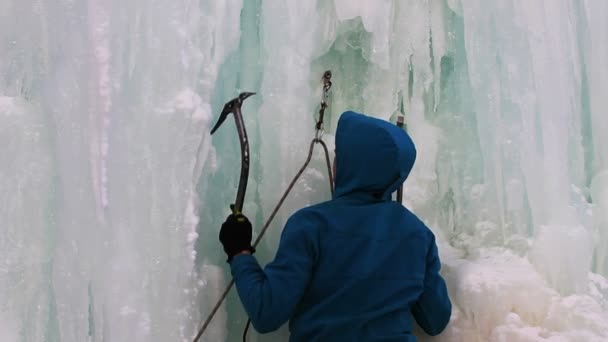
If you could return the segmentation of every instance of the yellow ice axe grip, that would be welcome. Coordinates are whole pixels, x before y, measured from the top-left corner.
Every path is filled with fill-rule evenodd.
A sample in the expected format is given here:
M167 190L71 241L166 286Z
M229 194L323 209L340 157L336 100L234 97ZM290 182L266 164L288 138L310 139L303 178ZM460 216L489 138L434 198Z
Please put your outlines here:
M231 204L230 207L231 210L233 215L235 216L238 222L245 222L246 220L245 216L243 215L241 211L236 208L235 204Z

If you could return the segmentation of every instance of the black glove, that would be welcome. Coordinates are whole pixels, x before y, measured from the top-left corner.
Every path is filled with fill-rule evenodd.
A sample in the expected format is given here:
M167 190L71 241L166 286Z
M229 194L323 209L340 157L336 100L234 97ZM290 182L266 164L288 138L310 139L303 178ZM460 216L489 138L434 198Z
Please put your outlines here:
M249 220L243 214L230 214L222 225L220 230L219 239L223 246L224 250L228 256L228 262L231 262L233 257L240 252L247 250L253 254L255 252L255 248L251 246L252 234L252 226Z

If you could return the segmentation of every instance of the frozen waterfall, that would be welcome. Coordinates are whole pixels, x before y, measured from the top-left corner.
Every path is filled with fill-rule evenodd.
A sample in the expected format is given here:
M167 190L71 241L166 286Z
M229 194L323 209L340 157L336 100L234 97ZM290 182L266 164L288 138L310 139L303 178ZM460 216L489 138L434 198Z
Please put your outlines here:
M249 186L244 211L259 228L306 157L321 94L320 78L324 70L332 69L334 82L324 137L330 145L339 114L349 109L390 120L402 112L420 155L405 188L404 203L423 218L436 233L454 308L451 324L441 336L420 341L608 341L608 2L600 0L265 0L174 0L170 1L116 0L0 0L0 321L0 342L145 342L190 341L231 277L217 235L235 194L240 164L239 147L234 129L223 128L212 137L208 134L224 103L242 91L258 92L243 107L252 150ZM272 259L283 223L295 209L330 198L322 156L317 154L256 253L262 264ZM246 317L234 291L203 337L205 341L240 341ZM269 336L251 332L249 341L283 341L289 335L285 327Z

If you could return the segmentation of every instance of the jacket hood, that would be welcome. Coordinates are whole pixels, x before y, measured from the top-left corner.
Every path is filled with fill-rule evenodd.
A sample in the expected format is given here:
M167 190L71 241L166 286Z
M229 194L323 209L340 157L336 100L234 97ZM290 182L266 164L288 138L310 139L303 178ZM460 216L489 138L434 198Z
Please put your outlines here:
M378 200L390 200L392 193L397 190L407 178L414 164L416 157L416 151L414 143L405 131L389 122L350 111L342 113L338 123L335 140L336 152L336 169L335 198L350 195L369 195Z

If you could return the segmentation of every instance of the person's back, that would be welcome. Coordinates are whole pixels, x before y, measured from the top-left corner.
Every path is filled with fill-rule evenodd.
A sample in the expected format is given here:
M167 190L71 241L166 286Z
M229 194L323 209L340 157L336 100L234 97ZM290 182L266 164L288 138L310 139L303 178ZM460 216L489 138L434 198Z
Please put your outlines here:
M395 202L380 202L372 204L347 198L338 199L302 211L299 215L323 222L318 226L318 258L310 283L290 321L291 341L416 341L412 334L413 324L410 310L414 308L425 289L425 276L428 258L435 254L433 234L409 211ZM449 321L451 307L446 293L432 293L436 298L429 303L428 314L418 315L428 321L424 327L431 334L438 334Z
M256 330L263 332L275 330L290 319L291 341L414 341L412 316L426 332L432 335L440 333L448 323L452 310L445 283L439 274L440 265L434 235L416 216L400 204L391 201L391 195L406 179L414 163L416 153L414 145L407 134L390 123L347 111L340 119L336 135L336 189L334 199L299 211L290 218L284 230L275 260L262 271L252 255L237 255L231 264L239 294Z

